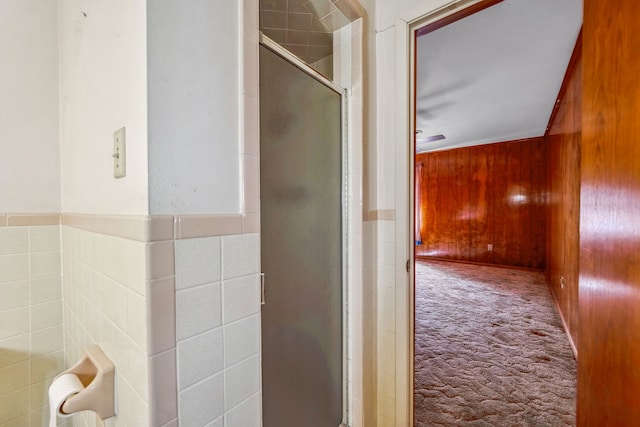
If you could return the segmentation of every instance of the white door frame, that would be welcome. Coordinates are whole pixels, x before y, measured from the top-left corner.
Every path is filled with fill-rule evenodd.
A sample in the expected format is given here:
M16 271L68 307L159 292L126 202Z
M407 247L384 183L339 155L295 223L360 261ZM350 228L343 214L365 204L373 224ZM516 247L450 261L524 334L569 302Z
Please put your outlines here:
M413 426L414 349L414 249L412 224L414 214L413 167L414 161L413 136L415 133L414 112L414 55L415 31L419 28L484 0L454 0L452 1L430 1L399 14L395 24L396 36L396 114L395 121L396 127L395 178L396 234L395 262L396 304L396 412L396 426ZM405 268L409 260L409 271Z

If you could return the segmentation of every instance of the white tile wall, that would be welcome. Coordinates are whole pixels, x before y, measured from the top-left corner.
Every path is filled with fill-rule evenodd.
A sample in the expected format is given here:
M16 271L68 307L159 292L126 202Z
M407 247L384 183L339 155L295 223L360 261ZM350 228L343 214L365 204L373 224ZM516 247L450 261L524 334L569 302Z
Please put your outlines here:
M63 338L62 297L60 250L60 225L39 226L0 227L0 426L47 426L48 410L47 390L53 376L57 374L63 365L62 357L64 344Z
M259 243L258 234L176 240L176 310L178 389L178 415L181 426L195 426L220 425L227 420L226 425L246 421L250 423L261 420L260 407L260 332Z
M395 243L395 221L375 221L377 240L377 257L376 261L377 289L377 382L377 392L378 426L395 426L395 372L396 362L395 335L396 331L395 318L396 314L395 301L395 256L393 250Z
M222 312L221 308L222 300L220 283L212 283L186 289L181 289L176 292L176 333L178 341L200 334L221 326L222 322ZM179 275L176 283L180 283Z
M149 382L147 326L147 288L145 267L146 243L100 234L66 226L62 226L62 245L64 281L65 366L70 366L76 362L89 345L97 343L116 366L117 393L116 398L117 416L106 421L109 427L144 427L149 425ZM73 426L96 426L95 413L83 412L73 417ZM134 265L134 261L142 265Z
M364 335L363 350L364 354L363 369L363 385L364 391L363 414L363 426L375 426L378 418L377 409L377 335L377 303L378 299L377 286L377 270L378 262L377 239L377 221L366 221L364 225L363 248L364 252L363 257L363 311Z

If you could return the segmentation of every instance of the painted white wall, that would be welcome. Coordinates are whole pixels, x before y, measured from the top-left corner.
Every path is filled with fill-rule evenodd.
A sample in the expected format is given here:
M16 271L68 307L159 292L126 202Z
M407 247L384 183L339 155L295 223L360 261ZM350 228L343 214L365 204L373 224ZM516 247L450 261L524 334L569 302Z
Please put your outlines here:
M0 40L0 128L3 134L3 140L0 145L0 212L58 212L60 208L60 171L58 141L58 29L57 2L46 0L8 0L0 2L0 26L2 33Z
M195 0L187 2L176 0L153 0L147 4L148 66L149 148L150 214L239 213L240 200L239 155L239 38L238 0Z
M148 214L147 156L146 0L114 0L107 2L84 0L59 0L60 72L60 127L62 175L62 211L69 212L108 214ZM113 132L125 125L127 138L126 157L127 169L125 178L117 179L113 178Z

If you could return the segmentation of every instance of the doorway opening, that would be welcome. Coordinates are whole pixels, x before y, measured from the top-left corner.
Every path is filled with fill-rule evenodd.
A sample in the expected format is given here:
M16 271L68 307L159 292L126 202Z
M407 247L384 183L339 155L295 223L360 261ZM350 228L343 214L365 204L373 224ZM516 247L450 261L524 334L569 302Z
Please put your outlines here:
M581 10L578 6L579 23L574 22L577 1L564 11L540 5L544 8L528 14L516 11L524 2L506 0L479 2L426 25L410 24L414 61L412 65L412 147L409 154L411 191L407 192L411 233L409 251L414 268L410 286L411 374L412 379L410 412L415 425L430 425L443 420L425 420L419 410L437 411L447 405L435 393L467 402L474 400L445 380L445 384L428 383L420 376L426 362L428 372L442 368L434 360L452 359L463 355L477 336L491 347L509 346L517 338L505 326L514 322L487 317L473 309L483 301L482 290L495 297L502 292L494 283L506 270L513 277L502 281L531 279L534 288L546 291L546 313L538 317L552 319L549 329L538 324L534 315L523 324L523 336L552 337L563 345L554 355L562 354L559 373L567 374L568 394L575 390L575 362L563 331L563 325L541 271L545 262L545 223L546 189L545 136L581 22ZM527 75L528 60L536 56L535 47L526 44L543 18L555 22L563 46L556 55L541 56L536 60L549 68ZM489 323L453 347L450 336L441 343L431 342L421 348L418 342L421 336L431 337L462 326L472 316L476 327L484 321ZM474 387L487 387L489 400L510 402L490 385L493 378L503 376L489 360L484 360L490 367L485 380ZM506 314L510 298L514 307L523 308L533 296L526 292L526 297L510 292L515 287L513 283L504 289L506 301L502 312ZM448 415L470 420L488 418L468 405L463 405ZM549 348L542 348L529 364L539 370L550 365ZM427 311L432 314L447 297L457 302L443 309L440 316L422 318L421 304L432 304ZM575 415L574 400L569 399L563 410L569 418ZM481 272L487 273L466 288L455 288ZM509 31L507 41L504 32L490 36L505 24ZM454 377L444 370L435 376L450 380ZM555 20L563 11L568 14L561 23ZM489 264L520 268L509 271ZM498 299L488 303L495 313ZM441 350L445 345L455 350L449 354ZM516 12L512 19L504 19L505 14ZM440 292L454 289L453 297ZM505 408L491 407L488 411L499 412ZM514 311L512 318L527 317ZM527 15L537 22L525 23ZM463 381L462 388L475 388ZM535 412L525 416L537 420ZM437 349L429 354L424 348ZM490 334L481 339L481 332ZM525 308L527 314L535 309Z

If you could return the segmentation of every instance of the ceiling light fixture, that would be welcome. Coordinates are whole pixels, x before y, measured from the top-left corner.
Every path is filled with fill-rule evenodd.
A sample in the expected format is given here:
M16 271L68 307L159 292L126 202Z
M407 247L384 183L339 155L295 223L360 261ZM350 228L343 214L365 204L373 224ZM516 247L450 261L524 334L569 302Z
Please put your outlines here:
M417 142L421 143L425 143L437 141L446 139L446 137L444 135L440 134L438 135L434 135L421 138L417 138Z

